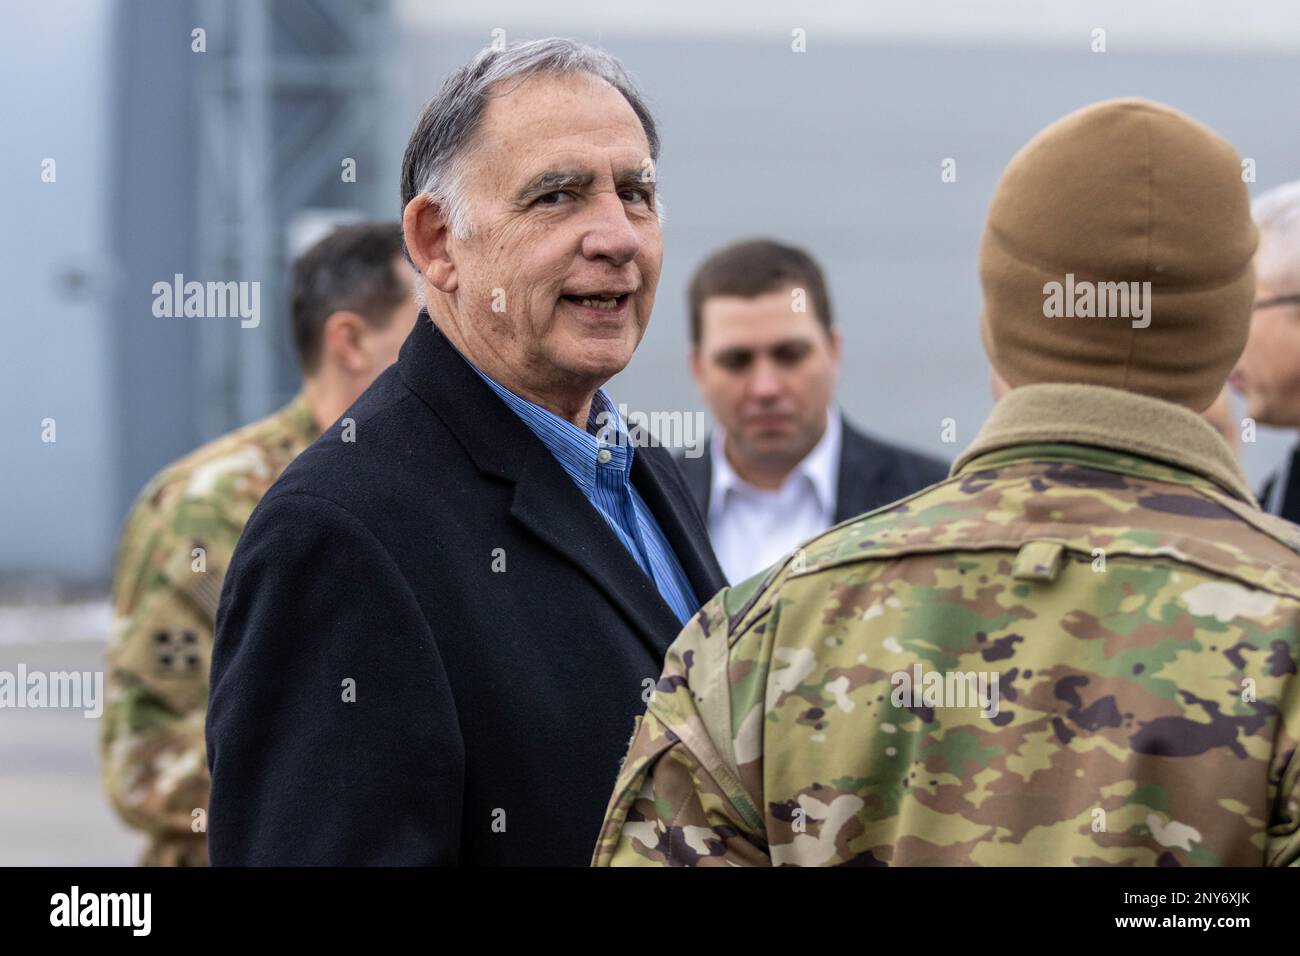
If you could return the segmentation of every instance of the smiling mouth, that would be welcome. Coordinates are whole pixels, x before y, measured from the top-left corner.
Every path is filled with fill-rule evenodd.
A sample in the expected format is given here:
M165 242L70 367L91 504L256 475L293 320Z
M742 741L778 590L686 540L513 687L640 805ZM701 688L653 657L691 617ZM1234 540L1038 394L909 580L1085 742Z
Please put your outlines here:
M600 294L587 296L571 295L564 295L560 297L573 304L600 311L613 312L619 311L627 301L630 293L621 294Z

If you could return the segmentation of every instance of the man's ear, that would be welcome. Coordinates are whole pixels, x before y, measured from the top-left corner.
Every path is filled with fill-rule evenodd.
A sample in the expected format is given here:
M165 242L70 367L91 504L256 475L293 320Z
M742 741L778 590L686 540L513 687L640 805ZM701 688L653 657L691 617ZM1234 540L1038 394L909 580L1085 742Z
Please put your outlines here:
M406 206L403 213L403 230L406 246L419 274L435 288L444 293L453 293L458 285L457 273L448 248L451 233L440 207L429 200L428 195L423 193L414 197Z
M353 374L364 374L368 369L370 358L360 345L367 327L366 321L360 314L347 310L336 310L326 320L322 329L322 339L323 365L327 363L338 366Z

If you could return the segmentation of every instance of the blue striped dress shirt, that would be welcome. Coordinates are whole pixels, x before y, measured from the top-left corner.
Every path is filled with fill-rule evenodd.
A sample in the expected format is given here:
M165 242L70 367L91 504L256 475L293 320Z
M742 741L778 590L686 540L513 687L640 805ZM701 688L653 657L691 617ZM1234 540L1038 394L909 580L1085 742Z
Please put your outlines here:
M634 449L618 410L603 388L592 399L587 432L504 387L466 361L541 441L600 514L654 585L683 626L701 607L686 574L654 516L632 484L631 477Z

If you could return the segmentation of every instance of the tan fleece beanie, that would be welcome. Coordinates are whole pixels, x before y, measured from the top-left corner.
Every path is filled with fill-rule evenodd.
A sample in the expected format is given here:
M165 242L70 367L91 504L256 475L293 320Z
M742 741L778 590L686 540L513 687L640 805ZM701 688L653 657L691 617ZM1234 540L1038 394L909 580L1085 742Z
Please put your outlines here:
M1239 159L1231 144L1177 110L1139 98L1101 102L1068 115L1040 132L1015 156L998 181L981 242L980 272L984 298L981 332L991 363L1009 384L1078 383L1108 386L1162 399L1202 412L1217 398L1247 339L1254 288L1252 257L1257 241Z

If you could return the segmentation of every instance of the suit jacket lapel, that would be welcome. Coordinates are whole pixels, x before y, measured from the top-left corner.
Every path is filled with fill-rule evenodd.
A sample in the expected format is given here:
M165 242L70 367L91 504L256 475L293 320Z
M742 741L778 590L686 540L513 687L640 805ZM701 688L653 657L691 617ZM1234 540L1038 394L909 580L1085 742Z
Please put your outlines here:
M696 505L699 513L707 526L711 501L712 461L711 441L706 438L703 454L696 459L683 458L679 463L680 472Z
M842 419L841 447L840 460L837 474L836 507L833 521L837 524L869 510L872 504L869 492L881 479L885 466L884 456L875 452L867 438L849 426L847 421Z

